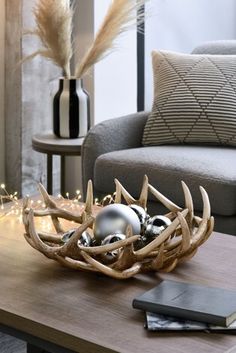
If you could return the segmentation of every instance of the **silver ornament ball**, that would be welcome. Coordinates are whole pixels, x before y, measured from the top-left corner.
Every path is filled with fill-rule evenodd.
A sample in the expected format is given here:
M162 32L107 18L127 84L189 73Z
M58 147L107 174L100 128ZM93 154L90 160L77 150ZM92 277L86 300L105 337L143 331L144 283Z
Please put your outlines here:
M68 231L63 234L62 238L62 242L67 243L73 235L75 233L76 229L72 229Z
M168 217L160 215L158 215L153 217L148 220L148 224L150 224L157 227L162 227L166 228L172 223L170 219Z
M114 243L121 240L123 240L127 237L123 234L113 234L108 236L102 241L101 245L105 245ZM109 252L105 253L104 256L106 260L111 261L115 259L118 255L120 251L120 249L116 249L116 250Z
M78 246L82 245L83 246L88 247L92 246L92 238L88 232L84 231L81 236L77 243Z
M141 227L141 233L143 233L145 229L146 225L147 222L150 217L147 213L144 208L135 204L128 205L137 215L139 219Z
M131 225L134 234L140 234L141 228L139 219L136 213L128 206L121 204L112 204L103 208L97 216L95 220L93 230L95 239L98 244L102 242L107 236L116 234L125 234L127 229L128 225Z
M164 216L154 216L147 221L147 224L144 237L144 242L147 243L153 240L157 237L172 223L170 219Z
M92 238L88 232L84 231L81 236L77 243L79 245L87 246L91 246L92 244ZM62 242L67 243L73 235L75 233L76 229L72 229L63 234L62 238Z

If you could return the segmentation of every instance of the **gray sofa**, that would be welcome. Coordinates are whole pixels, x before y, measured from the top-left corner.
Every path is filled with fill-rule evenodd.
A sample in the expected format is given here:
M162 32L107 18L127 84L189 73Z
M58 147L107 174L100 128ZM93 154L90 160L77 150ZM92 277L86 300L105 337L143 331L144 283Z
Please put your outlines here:
M141 143L143 131L148 115L145 111L133 115L105 121L91 129L86 138L83 146L82 153L83 188L85 190L88 179L93 180L96 197L102 197L114 191L114 178L118 178L133 196L138 197L144 174L149 175L150 183L179 205L183 205L183 193L181 187L181 180L185 181L190 188L194 200L196 213L202 213L202 202L199 190L199 185L205 187L209 194L213 213L216 219L216 230L225 233L236 235L236 149L232 147L186 146L179 145L148 147L143 147ZM236 41L221 41L202 45L195 49L193 53L220 54L236 54ZM149 210L152 215L165 212L161 205L150 198L149 203Z

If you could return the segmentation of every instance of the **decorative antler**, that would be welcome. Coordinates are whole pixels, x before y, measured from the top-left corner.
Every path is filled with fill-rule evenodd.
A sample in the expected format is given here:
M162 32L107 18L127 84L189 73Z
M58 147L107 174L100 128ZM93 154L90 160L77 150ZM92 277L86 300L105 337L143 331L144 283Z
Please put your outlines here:
M185 201L185 207L181 208L162 194L148 182L148 177L145 175L139 199L134 199L117 179L115 180L116 188L115 203L121 203L123 198L128 205L135 204L146 209L149 192L170 211L167 216L173 221L160 235L147 245L139 249L135 246L140 239L141 235L133 234L131 225L127 229L126 238L109 244L97 246L83 246L79 241L85 231L90 229L91 238L93 235L92 230L96 215L96 209L93 204L93 188L91 180L88 184L86 201L81 213L65 210L49 195L41 184L39 188L46 206L43 210L30 210L28 199L23 201L23 220L25 227L25 238L31 246L49 258L57 261L63 265L78 270L100 272L108 276L118 279L126 279L132 277L141 272L154 271L172 271L180 263L188 260L195 255L198 249L212 234L214 226L214 219L211 215L211 210L208 195L204 188L200 187L203 204L203 218L195 216L192 197L189 189L183 181L182 185ZM34 217L50 216L57 234L36 231ZM60 219L74 222L79 225L67 243L63 243L64 226ZM117 258L111 263L106 259L105 254L113 252L117 251Z

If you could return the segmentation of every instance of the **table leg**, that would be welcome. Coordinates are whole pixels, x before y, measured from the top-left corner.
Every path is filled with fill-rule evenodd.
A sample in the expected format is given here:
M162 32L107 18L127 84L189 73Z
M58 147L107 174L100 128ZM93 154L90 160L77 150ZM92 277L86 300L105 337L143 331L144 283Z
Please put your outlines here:
M53 193L53 158L51 154L47 154L47 190L50 195L54 194Z
M32 345L28 343L27 346L27 353L50 353L42 349Z
M61 194L64 198L65 196L65 156L62 155L61 158L61 182L60 180L61 186Z

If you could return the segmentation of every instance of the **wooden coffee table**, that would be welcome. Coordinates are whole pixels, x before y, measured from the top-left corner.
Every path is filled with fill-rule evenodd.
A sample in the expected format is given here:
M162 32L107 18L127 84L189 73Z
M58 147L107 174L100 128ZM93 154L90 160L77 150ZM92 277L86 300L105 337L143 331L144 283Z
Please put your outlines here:
M23 237L23 227L18 219L11 216L0 220L0 331L22 339L28 342L28 352L35 352L67 353L71 352L88 353L128 352L133 353L191 353L207 352L221 353L226 352L235 346L236 352L236 337L229 335L198 333L149 333L143 328L144 322L144 313L132 309L132 299L156 285L164 278L227 288L236 289L236 237L215 233L192 260L180 266L171 274L138 275L136 278L124 281L117 281L100 275L78 272L64 268L35 251L26 243Z

